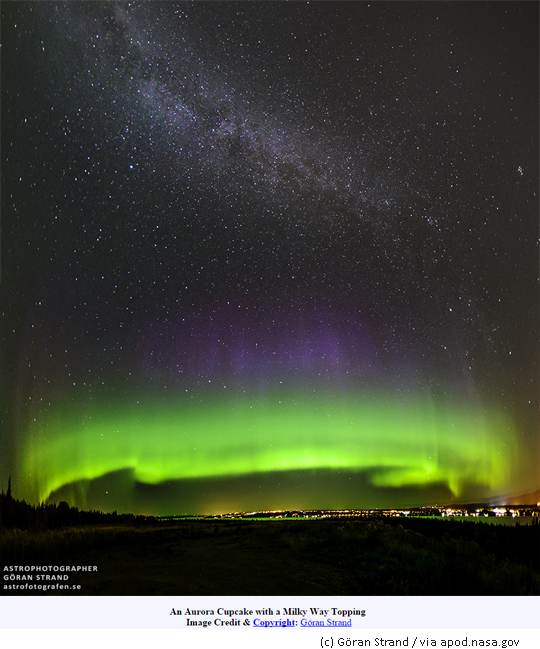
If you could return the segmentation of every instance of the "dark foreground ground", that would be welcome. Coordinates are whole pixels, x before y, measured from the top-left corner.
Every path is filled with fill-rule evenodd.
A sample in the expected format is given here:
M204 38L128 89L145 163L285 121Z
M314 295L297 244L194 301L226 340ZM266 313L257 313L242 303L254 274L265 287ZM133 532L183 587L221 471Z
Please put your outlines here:
M237 521L190 521L167 523L87 526L45 531L3 530L0 535L0 561L5 595L316 595L540 595L540 526L512 528L422 519L393 520ZM36 585L56 582L36 580L37 572L17 573L4 567L48 565L97 566L97 572L70 572L65 584L80 585L80 590L37 590ZM5 585L34 584L34 589L12 590ZM16 581L17 575L33 575L32 581Z

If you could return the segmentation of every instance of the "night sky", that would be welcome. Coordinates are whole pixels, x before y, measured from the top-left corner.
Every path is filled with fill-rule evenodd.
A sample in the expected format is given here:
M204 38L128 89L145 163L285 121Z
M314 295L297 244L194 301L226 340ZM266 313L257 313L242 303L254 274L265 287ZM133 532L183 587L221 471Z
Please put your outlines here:
M1 229L0 486L29 501L66 500L79 507L161 514L297 508L387 507L492 499L539 489L538 82L538 4L534 2L199 2L1 2Z

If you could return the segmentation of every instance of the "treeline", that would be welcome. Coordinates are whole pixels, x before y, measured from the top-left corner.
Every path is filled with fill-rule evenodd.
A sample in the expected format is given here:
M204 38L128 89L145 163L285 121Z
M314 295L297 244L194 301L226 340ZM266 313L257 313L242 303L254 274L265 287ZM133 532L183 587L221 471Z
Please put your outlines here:
M86 511L70 506L65 500L57 504L41 504L37 506L31 505L24 500L21 501L13 498L11 494L11 485L9 482L7 494L0 493L0 529L18 529L32 531L38 531L92 524L139 522L154 518L152 517L136 516L132 514L119 514L115 511L111 513L106 513L94 510Z

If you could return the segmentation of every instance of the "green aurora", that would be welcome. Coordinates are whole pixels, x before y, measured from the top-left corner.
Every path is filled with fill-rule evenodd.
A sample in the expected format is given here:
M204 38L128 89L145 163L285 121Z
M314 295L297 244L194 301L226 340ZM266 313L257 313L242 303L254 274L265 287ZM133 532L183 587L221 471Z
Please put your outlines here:
M198 403L184 399L102 408L62 411L47 416L30 431L19 459L18 475L26 498L42 502L61 487L80 481L90 481L112 472L130 469L134 479L141 483L157 485L170 480L190 480L200 478L219 478L311 469L369 471L371 483L377 487L424 487L445 484L457 498L471 485L479 486L491 493L508 489L521 456L512 422L501 412L476 406L454 407L419 398L403 403L387 397L356 398L352 396L282 398L270 395L264 400L227 400L213 396Z

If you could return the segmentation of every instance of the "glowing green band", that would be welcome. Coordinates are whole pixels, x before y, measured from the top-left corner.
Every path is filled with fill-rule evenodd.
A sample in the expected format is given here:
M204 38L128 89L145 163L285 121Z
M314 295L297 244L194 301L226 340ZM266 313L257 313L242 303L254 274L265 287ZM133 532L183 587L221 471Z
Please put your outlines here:
M387 397L371 401L352 397L317 399L302 396L294 400L269 397L266 403L231 402L209 397L202 406L161 404L154 403L139 412L129 407L117 408L112 412L93 412L85 417L62 412L41 422L39 429L31 431L22 455L20 471L27 497L43 500L61 486L84 479L90 480L110 472L131 468L137 481L155 484L166 480L241 475L262 472L323 468L369 470L374 485L395 487L444 483L458 496L468 483L503 489L511 477L517 453L515 434L510 421L500 413L474 409L450 409L417 399L406 404L397 404Z

